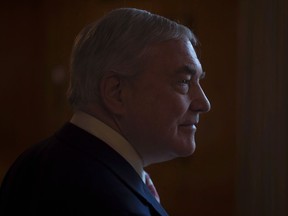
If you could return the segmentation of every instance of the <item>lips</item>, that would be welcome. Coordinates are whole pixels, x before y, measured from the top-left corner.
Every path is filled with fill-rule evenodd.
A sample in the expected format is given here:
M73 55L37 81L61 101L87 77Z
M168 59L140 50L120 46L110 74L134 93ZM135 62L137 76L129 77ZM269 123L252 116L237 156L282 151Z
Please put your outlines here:
M188 126L186 127L191 126L195 126L195 128L198 123L198 121L194 121L196 122L192 121L190 122L189 120L189 122L185 122L179 125L182 126Z
M194 124L183 124L179 126L183 127L194 128L196 129L196 125Z
M184 118L183 121L179 124L182 126L190 126L194 125L196 127L199 122L199 115L195 115L195 116L186 117L184 121Z
M181 124L181 126L191 126L194 125L195 127L197 123L183 123L185 124Z
M196 124L198 123L183 123L185 124L181 124L180 127L186 130L188 129L189 131L193 130L191 131L196 131L197 129Z
M197 129L196 125L197 125L199 121L197 120L193 121L195 120L190 120L192 121L186 121L179 125L180 127L186 130L188 129L190 132L191 130L195 132Z

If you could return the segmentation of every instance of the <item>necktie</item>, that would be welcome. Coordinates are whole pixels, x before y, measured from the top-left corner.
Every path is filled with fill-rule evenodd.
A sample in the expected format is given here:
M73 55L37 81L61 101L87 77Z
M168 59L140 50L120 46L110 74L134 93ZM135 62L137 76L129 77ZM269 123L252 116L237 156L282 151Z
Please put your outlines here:
M159 203L160 203L160 198L152 181L148 173L144 171L145 175L145 183L152 194Z

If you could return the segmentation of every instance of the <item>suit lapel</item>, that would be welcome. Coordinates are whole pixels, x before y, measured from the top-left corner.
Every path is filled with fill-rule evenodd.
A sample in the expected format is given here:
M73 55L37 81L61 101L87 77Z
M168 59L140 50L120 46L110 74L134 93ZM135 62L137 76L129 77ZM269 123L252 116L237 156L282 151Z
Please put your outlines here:
M78 127L70 123L68 123L55 135L60 139L66 143L73 146L79 150L91 155L96 159L106 166L114 175L122 181L124 185L129 188L144 202L145 202L154 208L160 215L166 216L168 215L161 205L157 201L152 195L149 190L140 177L130 164L119 154L113 149L101 140L92 135Z

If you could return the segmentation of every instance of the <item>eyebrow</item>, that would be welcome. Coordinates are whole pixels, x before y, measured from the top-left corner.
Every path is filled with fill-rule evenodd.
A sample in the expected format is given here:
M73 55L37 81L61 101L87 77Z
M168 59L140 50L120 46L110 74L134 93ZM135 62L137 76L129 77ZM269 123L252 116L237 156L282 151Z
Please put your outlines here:
M194 68L188 65L184 65L184 66L177 69L176 72L177 73L184 73L189 74L193 76L197 74L197 70ZM201 72L199 79L201 79L205 78L206 72L202 71Z

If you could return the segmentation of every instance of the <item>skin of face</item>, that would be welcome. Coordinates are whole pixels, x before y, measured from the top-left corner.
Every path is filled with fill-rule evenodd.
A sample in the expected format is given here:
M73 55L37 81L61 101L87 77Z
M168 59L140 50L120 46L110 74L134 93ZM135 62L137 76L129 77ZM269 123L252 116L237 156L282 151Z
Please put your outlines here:
M191 43L187 40L171 40L152 46L149 52L149 59L144 72L127 82L123 91L123 103L125 107L125 113L121 120L121 130L129 142L133 145L143 161L144 166L154 163L170 160L179 157L185 157L191 155L194 151L196 147L195 138L196 126L199 121L199 114L210 111L210 104L200 85L200 81L204 75L201 64Z

